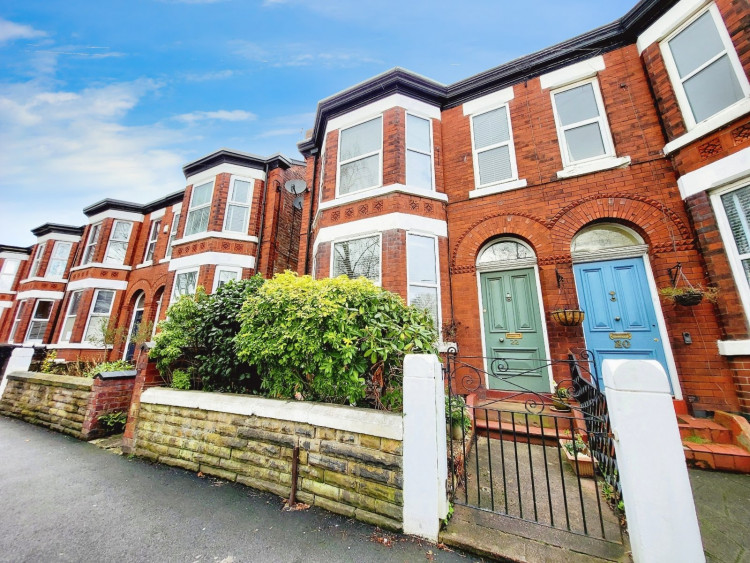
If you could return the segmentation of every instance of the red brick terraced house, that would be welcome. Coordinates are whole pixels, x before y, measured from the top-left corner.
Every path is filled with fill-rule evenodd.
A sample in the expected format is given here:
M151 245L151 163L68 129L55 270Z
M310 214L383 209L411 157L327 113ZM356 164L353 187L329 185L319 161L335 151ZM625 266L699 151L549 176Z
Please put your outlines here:
M268 277L279 271L297 268L299 233L302 213L294 207L294 196L283 188L286 181L304 176L304 163L278 155L266 158L223 149L184 166L187 188L146 204L105 199L84 209L89 224L79 228L48 223L32 231L38 242L29 248L1 246L0 256L0 342L24 346L41 346L56 351L59 361L101 360L103 356L102 327L120 328L122 336L107 354L108 359L133 359L135 348L132 338L142 323L162 320L171 301L181 294L194 293L199 285L210 293L223 283L261 273Z
M66 360L101 351L90 346L103 322L132 332L139 323L163 318L170 301L200 285L211 291L226 280L292 269L317 277L362 276L431 311L442 332L441 345L455 344L461 356L486 369L485 357L505 357L519 363L565 358L568 350L591 349L598 364L605 358L650 358L662 363L678 408L704 412L719 410L750 413L750 11L746 0L643 0L617 22L447 86L397 67L319 102L313 130L299 146L305 163L277 155L267 159L223 149L185 166L187 189L145 205L103 199L84 210L90 222L82 228L47 224L33 231L39 239L31 248L0 246L0 341L21 345L44 344ZM566 373L545 367L513 382L489 378L482 383L486 392L514 391L516 385L545 394ZM718 289L717 301L686 307L663 299L659 289L675 286ZM304 178L308 188L300 211L282 185L292 178ZM586 316L580 325L562 326L549 314L556 309L581 309ZM129 358L133 348L127 339L110 355Z
M678 408L691 404L695 411L750 411L750 246L750 33L750 14L746 0L642 1L619 21L447 86L397 67L319 102L313 132L298 146L307 161L307 182L312 192L304 211L311 221L301 234L299 269L317 276L363 276L432 311L446 342L456 342L460 355L486 368L480 357L511 357L520 367L542 358L565 358L568 350L590 349L597 363L606 358L647 358L659 361L667 373ZM567 377L561 370L541 369L511 382L487 377L485 390L551 392L554 379ZM659 289L673 287L718 287L718 302L687 307L663 301ZM551 310L581 308L586 314L581 326L563 326L551 320Z

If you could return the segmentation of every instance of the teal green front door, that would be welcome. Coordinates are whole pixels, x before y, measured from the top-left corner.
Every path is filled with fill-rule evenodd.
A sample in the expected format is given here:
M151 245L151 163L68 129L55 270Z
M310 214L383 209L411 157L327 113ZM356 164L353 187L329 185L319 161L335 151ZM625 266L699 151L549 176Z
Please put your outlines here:
M498 374L488 378L488 388L512 391L528 390L538 392L550 391L548 372L546 368L544 338L534 268L520 269L480 274L483 310L484 334L488 371ZM490 359L503 359L494 362Z

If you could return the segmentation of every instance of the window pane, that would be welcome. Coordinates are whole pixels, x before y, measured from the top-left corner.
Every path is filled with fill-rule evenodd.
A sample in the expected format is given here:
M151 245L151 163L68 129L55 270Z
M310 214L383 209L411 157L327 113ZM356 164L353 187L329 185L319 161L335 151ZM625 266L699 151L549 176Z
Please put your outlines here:
M430 124L428 120L408 114L407 117L407 148L431 154Z
M523 245L513 241L501 241L487 248L482 254L477 262L478 264L482 264L500 261L516 260L535 257L533 252Z
M114 295L114 291L101 291L101 290L97 292L96 300L91 314L108 314L110 311Z
M713 57L724 50L724 45L719 35L710 12L707 11L678 35L668 42L671 51L681 79L689 74Z
M748 223L748 216L750 213L750 185L723 195L721 199L740 255L750 253L750 245L748 241L749 235L747 231Z
M228 270L219 270L219 278L218 282L217 287L221 287L226 283L233 280L237 280L239 276L239 272Z
M409 266L408 275L409 283L437 283L436 263L435 242L435 238L409 234L407 240L407 249Z
M683 83L684 88L694 115L695 122L699 122L710 117L721 110L731 105L744 97L743 93L736 75L728 56L724 55Z
M68 315L75 315L77 314L80 303L82 292L76 292L71 295L71 299L68 308Z
M32 321L30 324L27 340L37 340L41 341L43 339L48 323L45 319L44 321Z
M509 147L507 145L477 153L480 181L480 185L484 185L509 179L513 176Z
M110 264L123 264L124 262L128 244L127 242L114 242L110 242L108 250L107 255L104 262Z
M381 150L382 144L381 138L382 132L382 119L379 117L375 119L341 131L340 150L340 159L343 161L368 153Z
M750 260L743 260L742 263L745 274L749 284L750 282Z
M250 204L250 189L251 185L250 182L239 180L235 180L233 186L231 198L231 201L239 203L243 203Z
M473 117L473 128L475 148L478 149L509 140L509 132L506 109L507 108L504 107Z
M52 257L56 259L60 259L67 260L72 244L68 242L56 242L53 249Z
M432 189L432 174L431 155L408 150L407 153L407 185L421 188Z
M431 287L410 286L409 291L409 304L421 308L425 309L432 315L436 328L438 325L438 311L437 288Z
M45 301L38 301L35 311L33 315L33 319L38 320L47 320L49 319L52 306L52 301Z
M576 235L571 246L572 252L587 252L606 249L611 249L639 245L643 244L643 241L637 238L629 232L619 227L612 225L600 225L583 231Z
M598 117L599 113L593 89L592 83L588 83L559 93L554 94L555 103L559 119L563 126Z
M197 207L203 205L210 203L211 197L212 186L212 182L208 182L198 186L194 188L192 197L191 202L191 208Z
M345 275L351 278L365 277L379 283L380 273L380 236L373 236L334 244L334 253L333 276Z
M225 230L228 231L244 233L247 229L247 223L249 207L230 205L227 208L227 214Z
M100 342L103 338L104 330L106 329L109 323L109 315L103 316L91 316L84 338L84 341L92 342L93 341Z
M21 261L10 259L6 259L3 264L2 270L0 274L0 292L6 292L11 290L20 262Z
M379 184L379 163L380 159L379 155L374 155L341 166L340 193L345 194L376 186Z
M197 280L198 272L188 272L177 274L175 282L175 296L188 295L194 295L197 287Z
M605 150L600 128L599 123L593 123L583 126L570 129L564 132L566 142L569 156L571 161L581 160L598 156L605 154Z
M132 226L132 223L126 222L117 221L114 225L113 232L111 239L119 241L125 241L129 240L129 238Z
M185 233L186 236L203 232L207 230L209 215L210 211L210 207L205 207L201 209L190 211L188 217Z

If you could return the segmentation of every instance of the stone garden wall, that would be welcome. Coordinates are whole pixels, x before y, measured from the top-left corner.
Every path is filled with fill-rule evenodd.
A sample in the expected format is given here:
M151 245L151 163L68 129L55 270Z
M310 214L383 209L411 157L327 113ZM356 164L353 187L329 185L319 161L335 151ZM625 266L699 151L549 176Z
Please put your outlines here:
M87 440L104 435L105 431L99 422L98 417L106 413L120 411L127 412L132 394L133 384L133 376L104 377L98 376L94 379L32 372L16 372L6 375L7 382L3 394L0 398L0 413L71 435L77 438Z
M153 388L143 391L136 427L135 454L158 462L212 475L286 497L291 493L293 447L299 445L297 492L296 498L300 501L386 528L401 530L403 517L403 423L401 415L335 405L275 400L247 396Z

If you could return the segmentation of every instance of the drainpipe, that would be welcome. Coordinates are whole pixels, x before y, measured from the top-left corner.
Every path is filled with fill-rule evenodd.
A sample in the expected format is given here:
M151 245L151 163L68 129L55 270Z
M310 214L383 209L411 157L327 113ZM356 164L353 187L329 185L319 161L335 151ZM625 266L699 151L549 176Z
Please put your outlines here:
M257 274L259 269L262 249L264 224L265 224L265 213L267 196L268 186L268 179L269 165L266 161L264 168L265 177L260 216L260 224L258 232L258 242L256 255L255 274Z
M305 256L305 265L303 274L308 274L311 242L312 227L313 207L316 200L315 199L317 183L317 165L319 158L319 153L316 147L313 154L314 159L313 166L313 172L312 185L310 188L311 195L307 229L306 251Z
M275 189L277 197L274 207L274 218L273 216L274 232L273 243L269 242L269 248L270 258L269 265L272 275L273 273L274 265L278 252L278 239L280 210L282 202L284 196L281 192L281 184L277 181L275 181Z

